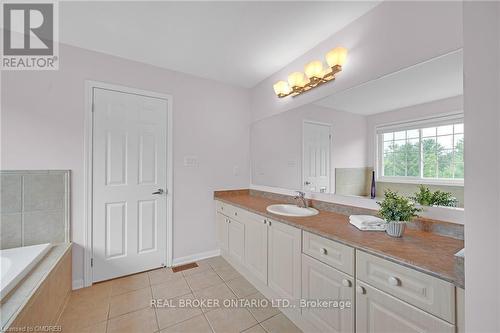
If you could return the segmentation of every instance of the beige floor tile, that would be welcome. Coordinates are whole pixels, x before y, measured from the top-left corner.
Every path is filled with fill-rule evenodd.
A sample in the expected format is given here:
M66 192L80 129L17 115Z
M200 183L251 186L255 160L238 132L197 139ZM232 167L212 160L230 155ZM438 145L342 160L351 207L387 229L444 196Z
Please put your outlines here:
M166 329L161 331L161 333L212 333L212 330L207 320L203 315L200 315L170 327Z
M57 323L66 331L73 331L87 327L100 322L106 321L108 317L109 305L107 301L103 302L94 299L80 302L79 300L74 298L69 301Z
M126 293L132 291L141 289L150 286L149 280L148 273L144 272L146 273L141 273L132 275L125 277L113 280L112 287L111 295L114 296Z
M151 286L152 289L153 297L157 299L169 299L190 293L191 291L185 279L183 277L180 279L176 279L168 281L165 283Z
M219 276L213 271L209 270L211 271L207 271L203 274L196 274L189 276L185 277L189 285L193 291L194 291L210 287L223 282Z
M154 310L151 308L147 308L132 312L126 314L109 320L107 329L107 333L139 333L137 332L146 333L152 333L158 331L157 323Z
M149 287L130 292L122 295L114 296L110 299L110 305L109 316L110 318L114 317L130 312L140 309L145 308L150 306L152 297L151 293L151 289Z
M100 282L94 284L90 287L78 289L71 293L71 297L75 299L77 298L86 300L87 299L92 299L101 300L111 297L112 281L106 281L104 282Z
M291 333L301 333L302 331L292 322L283 314L278 315L273 317L261 323L265 330L270 333L284 333L282 332Z
M188 276L200 273L205 272L208 270L212 270L212 268L207 262L199 261L201 262L196 262L198 266L198 267L193 268L182 271L182 274L187 277Z
M82 328L73 328L65 327L67 328L62 327L61 333L106 333L107 325L107 321L103 321L103 322L90 326Z
M194 292L195 298L200 300L206 305L202 305L202 310L205 312L213 310L224 306L224 300L231 299L236 299L236 296L234 294L226 284L223 283L207 288L199 290Z
M226 282L236 278L241 277L241 275L231 266L226 266L228 267L216 268L215 269L216 273Z
M256 320L252 316L246 309L242 308L221 308L206 313L206 317L208 320L215 333L233 333L240 332L257 324Z
M169 327L176 324L184 321L188 319L202 314L201 309L197 307L193 307L191 304L187 304L188 301L193 301L194 299L193 294L189 294L173 299L171 302L172 307L158 307L155 309L157 315L159 327L161 329Z
M183 274L180 272L175 273L170 269L165 268L161 268L156 270L150 271L148 273L150 281L150 284L153 285L164 283L169 281L178 279L183 278Z
M244 297L253 294L257 292L257 289L249 282L242 276L231 280L227 282L227 284L235 294L239 297Z
M222 257L220 256L216 256L218 257L207 258L209 259L205 259L202 261L208 263L211 267L215 269L219 268L220 269L231 265Z
M279 309L271 306L271 302L263 302L261 301L267 299L259 292L256 293L243 298L252 302L257 303L258 306L252 306L248 307L248 309L259 323L270 318L280 313Z
M266 332L260 325L256 325L242 332L243 333L266 333ZM288 332L284 332L282 333L286 333Z

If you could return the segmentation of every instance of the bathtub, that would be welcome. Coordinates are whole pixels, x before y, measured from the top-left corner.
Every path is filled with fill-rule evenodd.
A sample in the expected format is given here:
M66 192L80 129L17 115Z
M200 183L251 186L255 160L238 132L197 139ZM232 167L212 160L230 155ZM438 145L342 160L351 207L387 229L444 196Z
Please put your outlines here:
M37 245L0 250L0 300L4 298L30 271L45 255L50 250L51 246L49 243Z

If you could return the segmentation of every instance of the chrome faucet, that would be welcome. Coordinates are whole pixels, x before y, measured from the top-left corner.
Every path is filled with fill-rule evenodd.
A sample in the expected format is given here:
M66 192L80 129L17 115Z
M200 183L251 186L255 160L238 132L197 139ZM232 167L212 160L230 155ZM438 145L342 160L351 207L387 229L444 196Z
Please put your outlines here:
M299 203L299 207L308 208L308 203L306 198L305 197L305 192L299 191L297 191L297 196L294 197L295 200L300 200L301 202L301 206Z

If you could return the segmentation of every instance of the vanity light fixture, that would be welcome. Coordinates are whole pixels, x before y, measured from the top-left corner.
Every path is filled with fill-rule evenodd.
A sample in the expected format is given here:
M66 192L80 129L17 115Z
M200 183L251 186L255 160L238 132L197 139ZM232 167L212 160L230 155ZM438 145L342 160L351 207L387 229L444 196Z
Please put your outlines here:
M278 97L281 98L288 96L296 96L313 88L334 80L337 73L341 71L347 56L347 49L343 47L336 47L327 53L325 57L328 67L323 67L323 62L319 60L312 61L305 66L304 73L300 72L295 72L290 74L287 81L278 81L273 86L275 92Z

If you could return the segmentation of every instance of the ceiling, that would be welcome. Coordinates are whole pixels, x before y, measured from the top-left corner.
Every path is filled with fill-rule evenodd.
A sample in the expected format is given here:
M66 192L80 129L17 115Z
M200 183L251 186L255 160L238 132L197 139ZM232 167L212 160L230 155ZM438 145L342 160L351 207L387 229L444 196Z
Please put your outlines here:
M365 115L374 114L429 102L463 94L463 51L459 50L448 54L441 56L363 84L332 95L314 104L332 109Z
M242 87L252 87L280 69L331 35L376 6L380 1L360 2L225 2L177 2L157 1L79 2L69 1L60 3L60 42L67 44L105 53Z

